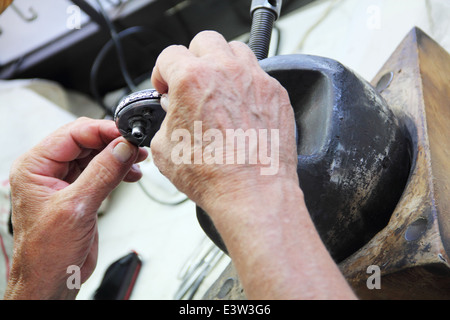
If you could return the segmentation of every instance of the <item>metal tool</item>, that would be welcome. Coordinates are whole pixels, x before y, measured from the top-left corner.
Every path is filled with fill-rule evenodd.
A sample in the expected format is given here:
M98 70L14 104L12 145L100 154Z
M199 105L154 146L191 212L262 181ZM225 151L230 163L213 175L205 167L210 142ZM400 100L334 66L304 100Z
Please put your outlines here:
M126 97L121 101L116 109L114 116L114 120L122 136L126 138L130 142L138 146L143 146L150 147L150 144L153 137L159 129L163 120L164 120L166 113L162 108L160 102L161 95L155 89L149 89L136 92Z
M250 35L249 46L255 54L258 60L266 59L268 55L274 22L279 18L282 4L282 0L253 0L251 6L252 25Z
M177 291L174 296L174 299L179 300L184 298L190 300L194 297L200 286L211 271L217 266L220 261L225 255L223 251L209 241L209 244L205 253L201 257L197 257L192 261L189 260L188 269L183 268L182 270L183 272L181 277L182 281Z

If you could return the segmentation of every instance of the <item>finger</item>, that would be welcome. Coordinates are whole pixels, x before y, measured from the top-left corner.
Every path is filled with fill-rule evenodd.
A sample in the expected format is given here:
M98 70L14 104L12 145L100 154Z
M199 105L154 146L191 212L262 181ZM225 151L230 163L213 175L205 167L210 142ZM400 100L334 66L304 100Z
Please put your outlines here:
M247 44L244 43L239 41L233 41L229 43L229 44L234 56L239 58L240 59L246 59L249 63L254 64L258 64L259 66L259 63L255 54L254 53Z
M187 66L194 56L186 47L178 45L173 45L163 50L157 59L155 66L152 73L151 80L154 87L159 93L163 94L168 92L170 83L177 77L178 71L182 69L183 66Z
M234 54L233 53L228 43L224 37L220 34L214 31L205 31L196 35L192 40L189 47L189 51L193 53L195 56L200 57L204 56L209 55L216 57L220 55L226 55L230 56Z
M62 127L39 143L34 150L37 156L60 162L66 162L71 161L79 157L85 149L100 149L119 136L121 136L114 122L109 120L96 120L85 118L81 118L67 125Z
M71 164L73 163L77 165L81 170L84 170L89 164L95 156L101 152L101 150L92 150L86 149L90 152L82 152L85 153L85 156L77 158L75 161L71 162ZM144 161L148 156L148 152L147 150L143 148L139 148L138 151L138 155L136 159L135 163L138 163Z
M170 173L174 173L173 167L169 166L174 163L168 159L167 160L168 155L167 150L168 141L170 141L172 131L169 127L167 117L166 118L161 125L160 129L156 133L151 142L150 150L152 154L152 159L154 163L160 172L165 176L170 179Z
M142 177L143 175L141 170L138 164L133 164L130 170L127 174L123 180L124 182L128 182L130 183L139 181Z
M76 181L66 188L64 190L71 199L75 198L89 208L95 211L112 191L118 186L128 173L135 162L139 153L138 148L131 144L121 137L112 142L101 152L93 159L80 175Z
M61 179L70 184L74 182L77 179L84 169L83 165L78 164L80 163L75 162L71 162L68 167L68 173Z
M123 181L128 182L136 182L142 178L142 172L138 163L139 163L145 160L148 156L148 152L145 148L141 148L140 147L138 156L135 162L132 166L130 170L125 177Z
M143 148L139 148L138 153L137 159L136 159L135 163L138 163L143 161L147 158L149 154L147 149Z
M95 149L100 150L113 140L121 135L120 134L114 122L109 120L96 120L85 118L82 118L62 127L47 137L27 153L23 165L32 173L45 176L60 178L62 174L68 168L66 163L76 159L85 157L89 153L85 149Z
M100 151L86 149L91 151L83 157L74 161L70 162L68 166L68 171L65 176L61 177L61 179L69 183L73 183L79 176L89 164L92 160ZM139 148L138 155L135 164L144 161L148 156L148 151L143 148ZM138 180L134 179L127 179L126 182L134 182ZM137 173L141 172L140 171L139 166L137 166ZM134 169L134 165L133 165L130 171ZM136 175L132 175L133 177Z
M166 93L162 95L160 101L161 106L163 109L163 110L167 112L169 107L169 100L168 93L167 95Z
M60 177L59 178L69 183L69 184L74 182L97 154L101 151L98 150L86 149L87 152L83 151L82 153L83 155L78 158L77 159L66 164L67 168L68 168L67 172L64 176Z
M89 154L84 157L80 158L77 159L72 162L69 163L73 164L71 163L76 163L81 170L84 170L96 155L102 151L100 150L90 150Z
M82 150L78 157L75 159L83 159L91 155L93 151L92 149L86 149Z

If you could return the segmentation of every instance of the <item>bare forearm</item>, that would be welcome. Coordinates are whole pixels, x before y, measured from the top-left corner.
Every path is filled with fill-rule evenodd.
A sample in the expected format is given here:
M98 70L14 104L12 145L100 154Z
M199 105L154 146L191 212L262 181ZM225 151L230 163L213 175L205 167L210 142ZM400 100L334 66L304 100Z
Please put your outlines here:
M42 247L48 247L48 244L44 244L34 245L21 240L15 237L15 245L13 259L4 298L6 300L71 300L75 299L78 292L78 289L69 289L67 282L68 273L64 272L59 273L57 267L46 268L42 260L47 258L39 253L35 253L40 251ZM56 265L55 261L52 266Z
M214 206L212 214L213 219L226 244L247 294L250 299L349 299L356 298L321 241L311 220L303 199L303 195L298 185L289 182L281 183L271 184L254 194L250 194L236 202L236 198L227 206L227 201L222 201L220 206Z
M7 300L74 300L77 295L79 290L75 289L71 290L66 287L58 288L53 289L44 283L21 283L14 281L9 281L8 285L5 292L4 299Z

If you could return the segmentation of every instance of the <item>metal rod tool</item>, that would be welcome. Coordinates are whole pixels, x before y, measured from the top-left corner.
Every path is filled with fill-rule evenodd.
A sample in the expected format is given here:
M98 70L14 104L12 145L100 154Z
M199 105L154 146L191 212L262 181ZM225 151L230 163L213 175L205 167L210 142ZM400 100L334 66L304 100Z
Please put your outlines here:
M274 23L279 17L281 12L282 0L253 0L251 6L252 25L250 35L249 46L259 60L262 60L268 57L269 48L273 29Z

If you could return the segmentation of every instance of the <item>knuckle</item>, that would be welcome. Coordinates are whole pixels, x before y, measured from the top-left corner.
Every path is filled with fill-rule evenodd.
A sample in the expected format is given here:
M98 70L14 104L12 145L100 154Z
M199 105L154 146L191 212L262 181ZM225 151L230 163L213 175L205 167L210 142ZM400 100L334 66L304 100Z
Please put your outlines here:
M250 48L248 45L243 42L239 41L231 41L229 44L230 46L233 50L235 54L239 57L245 58L247 60L251 59L250 60L257 63L257 59L254 53Z
M78 118L75 121L75 123L80 124L88 123L92 121L93 121L93 120L87 117L83 116Z
M156 133L151 142L150 147L152 154L152 158L154 159L161 151L161 147L160 149L161 144L160 142L159 135L160 134Z
M182 45L178 45L174 44L167 47L162 51L160 55L162 56L165 55L178 52L181 51L186 51L186 47Z
M94 120L90 118L83 116L76 119L76 120L60 128L61 132L63 130L78 130L78 128L84 127L88 127Z
M177 80L177 84L181 92L182 92L191 88L201 88L203 84L203 80L208 78L207 74L209 71L206 65L203 63L194 62L185 66L183 69L179 70L178 78Z
M223 36L219 33L215 31L211 30L200 31L192 40L191 43L200 42L205 43L205 42L214 38L223 40Z

